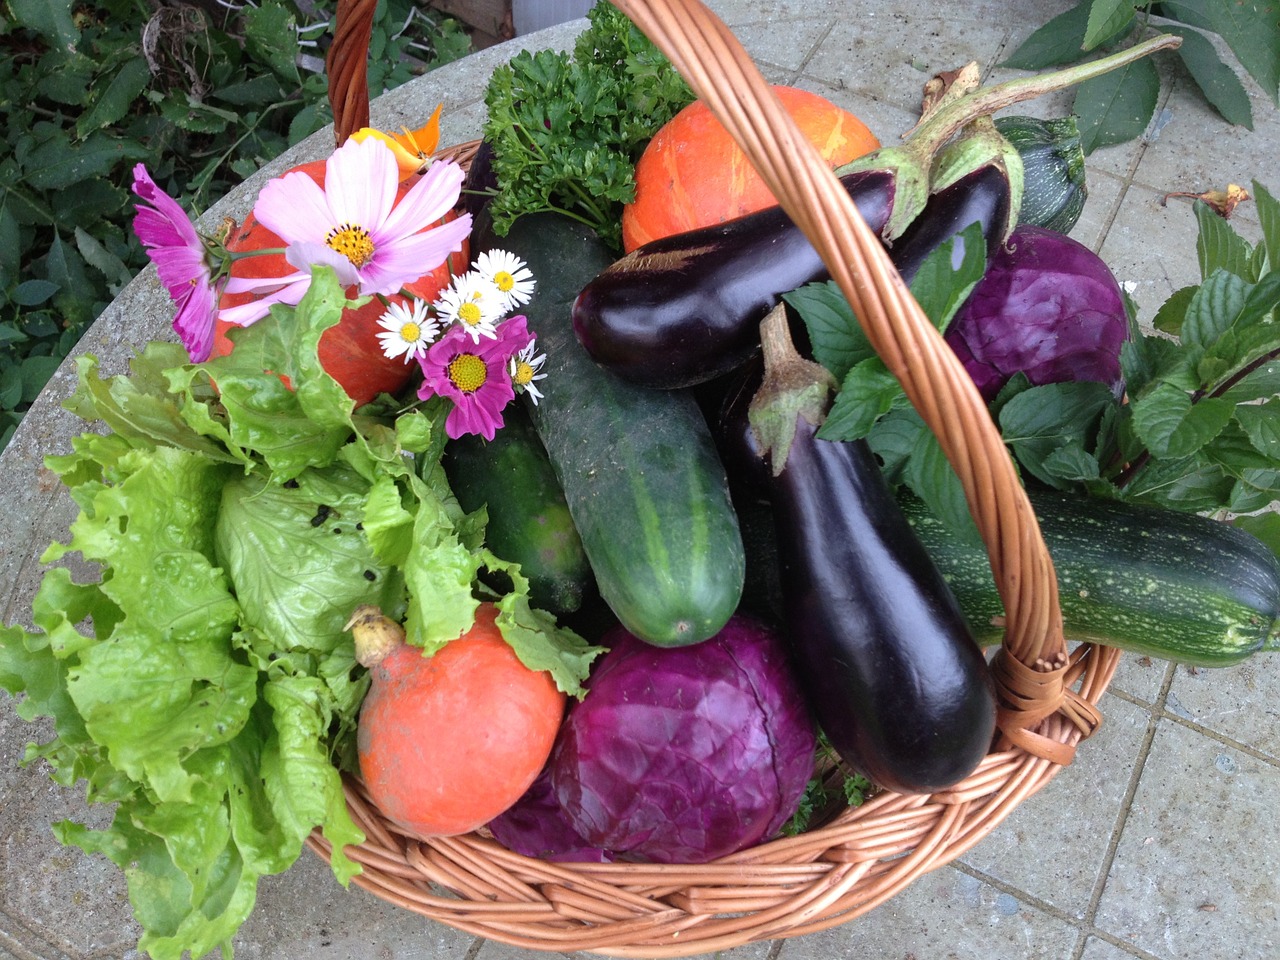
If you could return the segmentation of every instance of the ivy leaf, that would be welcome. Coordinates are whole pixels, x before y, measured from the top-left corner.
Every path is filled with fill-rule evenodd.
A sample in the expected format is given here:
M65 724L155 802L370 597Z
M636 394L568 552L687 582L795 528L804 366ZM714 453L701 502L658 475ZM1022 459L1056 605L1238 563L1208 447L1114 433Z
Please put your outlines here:
M1154 113L1159 94L1159 77L1155 66L1149 58L1144 58L1098 77L1084 81L1077 87L1073 109L1078 119L1082 147L1087 154L1100 147L1135 139L1144 132Z
M1196 30L1170 25L1164 30L1183 39L1176 52L1195 83L1212 107L1229 123L1253 130L1252 111L1248 94L1235 72L1220 59L1212 43Z

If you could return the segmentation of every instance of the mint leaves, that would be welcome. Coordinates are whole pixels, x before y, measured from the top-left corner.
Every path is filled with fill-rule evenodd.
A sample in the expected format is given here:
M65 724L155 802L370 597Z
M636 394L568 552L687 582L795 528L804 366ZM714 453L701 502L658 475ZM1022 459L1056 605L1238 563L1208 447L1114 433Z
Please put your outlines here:
M525 578L484 549L482 519L462 513L439 468L445 414L437 404L403 412L375 403L359 410L318 364L319 336L349 307L331 270L319 268L303 301L235 334L237 347L228 357L192 366L180 345L150 344L126 376L102 379L91 356L80 361L80 385L67 406L107 429L76 438L71 455L48 459L81 509L68 543L49 547L46 562L77 552L103 571L97 581L75 584L63 567L48 570L33 602L34 630L0 627L0 685L17 697L20 717L54 719L55 737L28 749L28 759L43 758L62 785L84 781L89 801L117 803L114 821L102 830L67 821L53 826L60 841L109 857L125 873L144 951L159 960L230 950L230 940L252 910L259 878L288 869L316 827L332 842L332 870L344 884L359 870L342 849L363 839L347 812L340 770L355 769L355 722L369 680L356 663L346 620L355 606L369 602L406 621L410 641L431 651L470 628L478 602L473 591L482 567L508 570L514 590L498 600L503 637L532 669L547 669L566 692L578 693L597 650L529 605Z
M948 518L954 528L975 534L959 481L951 470L935 438L909 404L900 385L872 349L841 290L831 281L807 285L783 297L807 325L814 358L835 376L841 385L818 437L829 440L866 439L881 460L890 483L905 483L938 514ZM928 317L942 331L986 270L986 245L979 226L975 223L928 255L912 279L911 290ZM960 264L952 265L952 250L959 243L964 252Z

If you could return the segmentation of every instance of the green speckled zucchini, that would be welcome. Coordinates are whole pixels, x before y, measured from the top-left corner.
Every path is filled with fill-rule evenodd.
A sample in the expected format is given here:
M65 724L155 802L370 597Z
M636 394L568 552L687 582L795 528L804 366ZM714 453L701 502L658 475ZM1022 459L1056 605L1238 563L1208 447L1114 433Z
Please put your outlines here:
M1206 517L1098 499L1088 499L1034 490L1029 495L1057 573L1066 635L1072 641L1092 641L1159 658L1203 666L1229 666L1257 652L1280 649L1280 563L1268 547L1242 530ZM1002 632L1003 609L981 543L965 541L947 528L916 499L902 497L904 511L955 594L977 638L984 643L998 643Z

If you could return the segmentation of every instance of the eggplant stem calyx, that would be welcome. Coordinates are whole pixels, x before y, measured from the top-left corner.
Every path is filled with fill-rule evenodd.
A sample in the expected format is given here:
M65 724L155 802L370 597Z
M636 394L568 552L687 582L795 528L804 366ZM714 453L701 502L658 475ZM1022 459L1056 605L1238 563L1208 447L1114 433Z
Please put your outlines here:
M748 416L759 449L769 460L774 477L779 475L785 466L799 418L816 426L821 425L829 409L831 393L839 386L831 373L820 364L803 358L795 348L791 335L784 305L779 303L760 324L764 366L763 382L749 405Z

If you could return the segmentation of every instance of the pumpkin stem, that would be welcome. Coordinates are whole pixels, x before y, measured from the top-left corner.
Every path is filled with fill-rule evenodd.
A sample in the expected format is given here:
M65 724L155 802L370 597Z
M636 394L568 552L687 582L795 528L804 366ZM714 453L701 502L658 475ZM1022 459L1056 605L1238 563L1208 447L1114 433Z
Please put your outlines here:
M358 663L367 668L371 668L382 661L394 649L405 641L405 633L402 627L383 613L378 607L371 605L361 605L354 610L344 629L352 630L355 647L355 656Z

